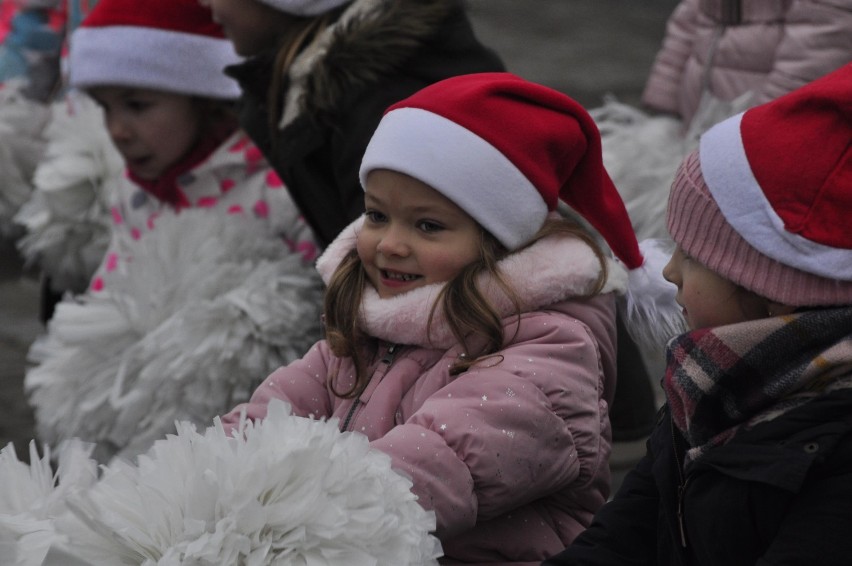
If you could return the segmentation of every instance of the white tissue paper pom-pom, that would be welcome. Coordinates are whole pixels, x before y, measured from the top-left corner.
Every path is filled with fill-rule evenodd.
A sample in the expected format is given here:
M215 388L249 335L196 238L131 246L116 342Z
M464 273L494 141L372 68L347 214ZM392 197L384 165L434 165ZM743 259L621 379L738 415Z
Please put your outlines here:
M117 454L130 459L148 449L155 440L173 432L175 421L189 420L206 427L214 417L247 400L253 390L270 372L302 356L321 336L322 283L315 270L267 229L266 225L250 218L190 208L178 214L164 213L159 217L157 230L136 241L125 235L117 249L122 256L132 258L113 273L104 275L106 289L59 302L46 334L35 341L28 356L36 364L25 375L25 387L34 410L39 438L52 445L73 436L97 444L96 457L104 463Z
M26 230L17 245L28 263L36 266L50 278L52 289L57 292L71 291L76 293L84 291L108 246L111 222L108 202L118 183L127 182L124 177L124 162L111 140L104 124L103 113L93 100L79 91L72 91L64 99L50 106L50 121L44 132L46 143L44 154L32 176L34 188L28 200L20 208L14 220Z
M0 556L3 564L12 564L16 566L41 566L46 563L46 558L52 545L61 543L64 537L54 526L54 520L67 512L66 499L69 493L91 487L97 479L97 464L89 458L92 448L74 440L62 446L59 451L57 473L52 470L50 449L46 448L43 456L39 458L34 441L29 444L30 465L19 460L11 443L0 452Z
M420 507L411 491L411 481L391 469L389 456L371 449L367 438L358 433L338 431L337 420L325 421L292 416L289 405L273 400L266 419L256 424L248 423L228 438L219 421L200 434L191 423L179 422L177 433L159 441L134 465L118 460L105 467L103 478L88 492L76 494L68 501L76 519L61 522L69 544L66 550L96 565L173 566L239 565L388 566L436 564L441 552L440 542L430 533L436 527L435 514Z

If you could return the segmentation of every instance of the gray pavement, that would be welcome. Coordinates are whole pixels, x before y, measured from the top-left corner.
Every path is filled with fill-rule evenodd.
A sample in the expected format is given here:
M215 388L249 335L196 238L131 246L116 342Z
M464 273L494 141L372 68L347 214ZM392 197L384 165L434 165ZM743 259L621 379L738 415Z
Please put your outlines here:
M612 93L624 102L637 103L649 68L663 36L666 19L676 4L675 0L467 0L478 36L497 50L504 59L509 71L564 92L589 108L600 105L605 94ZM14 441L20 457L26 457L25 445L32 436L32 418L22 391L26 352L30 344L43 329L38 319L38 274L24 269L11 241L0 239L0 447ZM616 447L613 456L614 483L618 485L624 473L642 452L642 442Z

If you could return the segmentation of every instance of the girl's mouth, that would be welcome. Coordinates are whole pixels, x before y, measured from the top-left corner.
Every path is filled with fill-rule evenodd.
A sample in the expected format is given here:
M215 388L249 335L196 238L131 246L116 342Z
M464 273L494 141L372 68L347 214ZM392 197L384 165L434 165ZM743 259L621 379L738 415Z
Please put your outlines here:
M421 277L418 275L408 274L399 272L384 270L380 270L380 274L383 280L386 280L402 282L408 282L413 281Z

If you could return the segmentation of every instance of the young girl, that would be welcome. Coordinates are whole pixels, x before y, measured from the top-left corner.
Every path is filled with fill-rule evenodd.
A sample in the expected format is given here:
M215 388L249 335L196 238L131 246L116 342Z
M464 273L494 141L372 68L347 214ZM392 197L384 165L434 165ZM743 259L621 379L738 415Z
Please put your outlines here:
M52 445L73 435L100 445L103 459L117 452L131 457L171 430L177 417L204 423L234 403L234 396L245 399L260 377L303 352L319 335L320 280L312 266L317 244L281 182L237 124L228 104L238 95L238 85L221 70L239 59L208 11L194 0L101 0L73 35L69 61L71 86L85 91L101 106L110 137L127 165L127 177L115 187L111 244L85 295L61 303L46 338L35 345L30 355L41 364L27 373L25 384L35 408L39 437Z
M239 54L249 58L245 63L228 68L228 74L240 81L240 122L280 175L323 247L364 211L358 170L363 151L387 106L438 80L465 73L504 70L500 59L476 40L461 0L434 0L427 2L407 0L202 0L211 5L214 14Z
M420 503L437 514L437 529L448 563L537 563L579 533L609 494L608 460L610 441L608 410L615 384L615 292L625 289L626 270L606 256L590 234L552 212L561 197L600 231L624 263L634 268L643 262L620 199L602 166L598 134L587 112L565 95L506 73L483 73L445 79L390 107L370 142L359 170L365 193L366 214L347 228L319 259L318 267L328 285L325 301L325 337L304 358L271 374L249 401L222 418L228 430L237 428L244 413L250 419L263 418L270 399L285 399L301 417L338 418L341 430L364 433L376 448L390 455L395 467L411 477Z
M852 549L852 508L852 251L848 225L852 196L852 106L852 63L837 71L790 94L721 122L702 137L699 150L686 158L671 189L667 225L678 247L663 274L678 287L678 300L693 331L673 339L668 346L668 365L663 383L668 403L648 444L648 454L627 477L613 501L602 508L591 527L549 565L693 564L698 565L811 564L848 564Z

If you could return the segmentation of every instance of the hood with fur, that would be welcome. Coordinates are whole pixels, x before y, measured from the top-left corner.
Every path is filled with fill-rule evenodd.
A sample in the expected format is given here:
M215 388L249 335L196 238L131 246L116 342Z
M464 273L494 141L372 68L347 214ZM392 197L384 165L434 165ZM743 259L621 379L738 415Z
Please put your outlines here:
M408 61L412 54L432 38L441 33L449 17L464 9L458 0L411 1L407 0L354 0L345 10L337 21L322 32L294 61L288 73L290 84L284 103L284 110L279 127L288 126L309 104L312 112L335 107L335 102L360 86L374 82L382 75L398 69Z
M519 295L521 312L529 312L555 303L586 295L596 282L601 270L597 257L587 244L576 238L548 237L507 256L497 264L505 280ZM360 317L362 326L369 335L391 342L431 347L451 347L456 341L446 322L441 308L435 310L431 332L428 332L428 321L431 308L442 288L443 283L435 283L383 300L372 286L365 288ZM317 268L325 283L329 282L337 266L356 245L357 233L364 221L362 216L346 228L317 261ZM510 299L484 275L479 277L480 288L502 317L511 316L514 307ZM624 292L627 285L627 274L623 266L607 258L607 278L600 293Z

